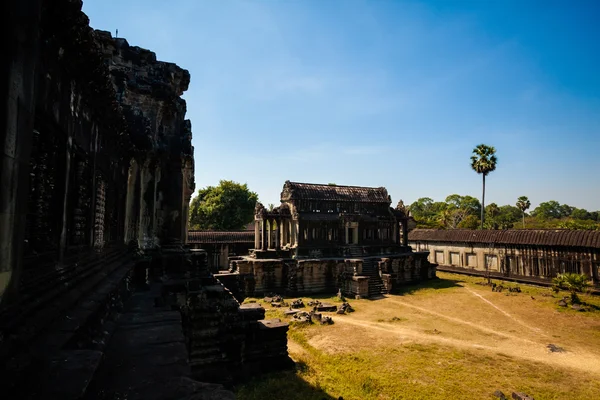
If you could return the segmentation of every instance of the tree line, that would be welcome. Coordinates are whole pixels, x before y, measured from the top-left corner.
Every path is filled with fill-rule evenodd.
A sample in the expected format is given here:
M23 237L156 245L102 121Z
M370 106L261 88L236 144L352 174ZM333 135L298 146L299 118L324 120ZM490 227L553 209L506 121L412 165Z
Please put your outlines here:
M494 202L484 207L485 219L483 225L484 229L509 229L513 228L544 229L591 229L600 230L600 211L589 211L552 200L540 203L538 207L528 213L531 204L527 196L520 196L513 205L505 205L499 206ZM419 198L408 207L419 228L452 229L476 229L481 227L482 206L479 200L471 196L454 194L446 197L444 201L435 201L428 197Z

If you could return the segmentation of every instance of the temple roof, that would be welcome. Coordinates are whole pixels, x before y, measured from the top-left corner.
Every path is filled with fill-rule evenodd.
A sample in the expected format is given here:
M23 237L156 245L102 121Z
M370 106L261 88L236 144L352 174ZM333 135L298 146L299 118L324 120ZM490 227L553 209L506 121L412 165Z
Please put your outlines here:
M520 230L516 229L508 230L469 230L463 229L447 230L425 229L415 229L409 233L409 241L432 242L448 242L482 244L515 245L529 245L575 247L600 248L600 231L578 230Z
M248 230L244 231L188 231L188 243L214 244L246 243L254 243L254 230Z
M371 187L350 186L303 183L286 181L281 196L281 201L296 200L324 200L335 201L358 202L383 203L390 203L391 201L386 188L382 187L375 188Z

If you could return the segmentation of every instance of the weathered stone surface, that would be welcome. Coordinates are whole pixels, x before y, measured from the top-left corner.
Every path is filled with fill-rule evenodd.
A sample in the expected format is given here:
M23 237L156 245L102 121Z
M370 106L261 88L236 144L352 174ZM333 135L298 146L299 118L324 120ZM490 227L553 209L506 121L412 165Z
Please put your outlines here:
M187 215L190 197L195 188L191 125L190 121L185 119L186 103L180 96L187 90L190 80L189 72L172 63L157 61L155 54L151 51L130 45L125 39L112 37L109 32L95 31L96 40L106 60L115 92L131 132L131 139L137 150L136 155L129 158L129 166L126 232L126 241L134 239L144 248L156 246L160 242L174 240L185 242L187 238Z
M493 396L501 400L507 400L506 396L505 395L502 391L498 390L496 390L493 394Z
M548 348L550 352L565 352L564 348L558 346L554 344L548 344L546 347Z
M563 307L567 307L568 305L568 303L563 299L561 299L558 303L559 306Z

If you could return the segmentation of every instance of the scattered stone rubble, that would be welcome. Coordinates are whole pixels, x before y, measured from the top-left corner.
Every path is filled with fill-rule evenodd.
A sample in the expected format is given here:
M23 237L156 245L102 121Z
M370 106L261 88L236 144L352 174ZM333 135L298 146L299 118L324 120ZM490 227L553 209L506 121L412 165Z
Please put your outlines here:
M345 314L347 313L354 312L354 310L349 303L345 302L339 305L336 313L339 314Z
M554 344L548 344L546 347L548 348L550 352L565 352L564 348L558 346Z
M519 286L513 287L506 287L502 285L499 285L495 283L492 283L492 291L495 292L501 292L505 289L507 289L509 292L520 293L522 292L520 287Z
M534 400L534 398L520 392L513 392L511 397L515 400ZM505 394L501 391L500 390L496 390L493 394L493 396L501 400L508 400L508 399Z
M308 306L313 308L314 311L325 312L335 312L337 311L337 307L333 304L329 303L324 303L318 300L312 300L308 302Z
M302 299L297 299L292 302L290 307L293 309L304 308L305 306L305 305Z
M568 305L568 304L565 298L564 298L562 299L558 302L558 303L559 306L563 307L567 307Z

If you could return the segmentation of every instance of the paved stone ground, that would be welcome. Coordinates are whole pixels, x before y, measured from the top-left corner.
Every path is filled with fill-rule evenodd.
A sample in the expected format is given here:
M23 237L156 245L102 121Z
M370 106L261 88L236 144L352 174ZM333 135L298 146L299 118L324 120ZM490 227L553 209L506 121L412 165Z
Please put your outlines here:
M92 383L86 400L110 399L149 400L185 399L191 400L212 399L235 399L234 395L230 392L222 389L220 385L197 382L190 378L191 374L183 333L180 313L165 307L155 307L155 298L160 297L160 284L153 284L147 291L137 291L129 301L123 313L119 318L117 328L107 347L104 361Z

